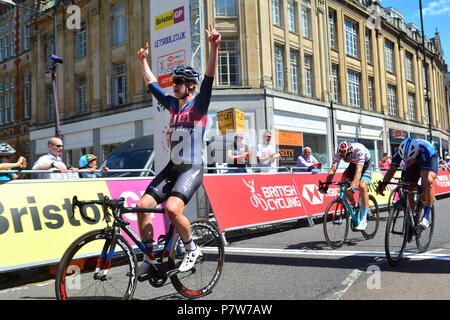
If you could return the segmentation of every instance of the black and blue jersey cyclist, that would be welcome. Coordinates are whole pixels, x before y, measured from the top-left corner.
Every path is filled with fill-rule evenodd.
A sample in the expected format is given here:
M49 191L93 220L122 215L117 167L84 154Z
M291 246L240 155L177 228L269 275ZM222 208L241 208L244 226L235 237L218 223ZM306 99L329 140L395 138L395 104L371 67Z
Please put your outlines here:
M418 226L426 230L430 225L430 214L435 197L434 184L438 171L439 163L439 159L437 150L430 142L420 139L408 138L403 140L393 158L390 167L376 191L378 194L382 194L386 186L394 175L402 160L404 161L404 166L402 172L402 179L410 183L417 183L421 178L422 192L421 198L425 201L426 206L423 217Z
M165 211L184 243L186 251L185 256L179 268L179 272L186 272L193 267L198 257L203 254L193 241L189 221L184 215L185 207L197 189L201 185L203 174L202 155L203 137L207 121L207 115L218 58L218 49L221 39L221 34L210 26L206 33L209 43L209 55L206 66L204 79L201 84L199 94L194 94L199 81L200 74L191 67L182 65L175 68L172 74L174 96L167 95L158 84L158 80L150 69L147 59L149 52L149 44L139 50L137 56L145 83L160 104L170 112L169 142L171 153L169 162L150 184L138 203L136 207L153 208L165 201ZM153 230L151 214L138 214L138 226L141 238L150 248L153 241ZM150 264L159 262L153 254L148 254L138 266L138 275L140 276L148 272Z

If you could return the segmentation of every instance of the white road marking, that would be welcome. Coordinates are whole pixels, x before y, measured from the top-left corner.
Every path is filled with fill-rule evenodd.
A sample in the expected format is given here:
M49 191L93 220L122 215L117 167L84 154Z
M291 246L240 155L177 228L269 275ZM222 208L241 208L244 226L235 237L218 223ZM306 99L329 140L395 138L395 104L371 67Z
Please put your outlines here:
M225 249L225 253L236 253L259 254L293 255L308 256L335 256L348 257L352 256L357 257L385 257L385 251L359 251L337 250L321 250L299 249L281 249L259 248L249 248L227 247ZM450 261L450 254L442 254L426 252L424 253L419 253L405 252L403 258L406 259L415 259L419 260L430 259ZM202 250L208 251L208 248L202 248Z
M329 297L328 296L327 300L340 300L343 295L348 291L353 284L363 273L364 272L358 269L354 269L346 279L342 282L341 286L344 286L344 288L334 293Z

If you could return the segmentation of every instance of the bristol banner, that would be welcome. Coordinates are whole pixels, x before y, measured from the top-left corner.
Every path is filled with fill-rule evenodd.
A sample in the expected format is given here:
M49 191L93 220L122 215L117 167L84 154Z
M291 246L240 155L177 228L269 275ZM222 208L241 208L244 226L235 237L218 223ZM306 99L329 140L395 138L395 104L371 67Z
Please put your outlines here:
M96 180L80 179L82 180L62 181L34 182L19 181L0 185L0 249L0 272L10 270L33 266L50 264L59 262L66 249L76 238L89 231L104 228L106 225L103 219L103 212L101 206L91 205L86 208L87 215L96 221L92 222L83 219L77 209L73 216L71 202L74 195L80 200L98 200L105 197L114 198L125 197L126 205L133 207L140 198L151 180ZM154 239L166 232L168 224L167 217L162 214L153 214L153 221L155 233ZM124 216L132 227L134 232L139 235L137 224L137 214L131 213Z

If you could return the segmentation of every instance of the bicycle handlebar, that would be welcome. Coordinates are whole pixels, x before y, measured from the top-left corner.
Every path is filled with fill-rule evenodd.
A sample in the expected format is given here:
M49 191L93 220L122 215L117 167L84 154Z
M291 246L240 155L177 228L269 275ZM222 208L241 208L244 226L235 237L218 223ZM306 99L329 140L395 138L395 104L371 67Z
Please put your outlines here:
M96 220L88 217L83 209L84 206L89 205L101 205L103 210L104 215L104 219L108 222L110 222L110 213L108 212L108 208L111 208L113 212L119 209L121 214L126 213L146 213L150 212L159 213L165 213L164 208L148 208L126 207L124 206L125 200L123 197L116 199L111 199L106 196L101 200L96 200L82 201L78 200L77 196L74 196L72 200L72 215L76 214L75 213L75 208L78 207L83 218L91 222L96 222Z
M388 184L392 185L396 185L402 187L407 187L405 188L412 187L417 187L420 195L422 192L422 186L416 183L402 182L401 183L402 179L398 178L399 182L391 182L383 183L382 179L378 181L378 185L377 189L383 184L388 185ZM379 194L383 196L384 196L384 192L382 193L380 192Z

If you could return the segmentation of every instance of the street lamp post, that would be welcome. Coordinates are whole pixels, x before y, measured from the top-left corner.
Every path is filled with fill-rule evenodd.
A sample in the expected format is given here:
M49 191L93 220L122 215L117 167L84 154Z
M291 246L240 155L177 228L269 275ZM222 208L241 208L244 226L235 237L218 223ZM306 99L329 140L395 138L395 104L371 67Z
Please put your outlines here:
M55 127L55 136L62 139L62 131L60 127L59 116L58 96L57 92L56 77L56 73L57 65L64 62L60 57L56 56L56 36L57 32L56 15L52 15L36 10L33 8L25 6L18 4L13 1L9 0L0 0L0 4L10 5L15 7L19 7L33 12L39 14L47 16L51 18L53 23L53 41L52 50L53 54L49 56L52 61L49 70L52 75L53 94L54 100L54 107L56 120Z
M425 100L427 104L428 111L429 133L429 139L430 143L434 143L432 141L432 119L431 106L429 92L429 88L427 71L426 56L426 51L425 40L424 29L422 4L422 0L419 0L420 14L421 25L422 39L423 58L423 62L425 77L425 88L426 92L425 96Z

